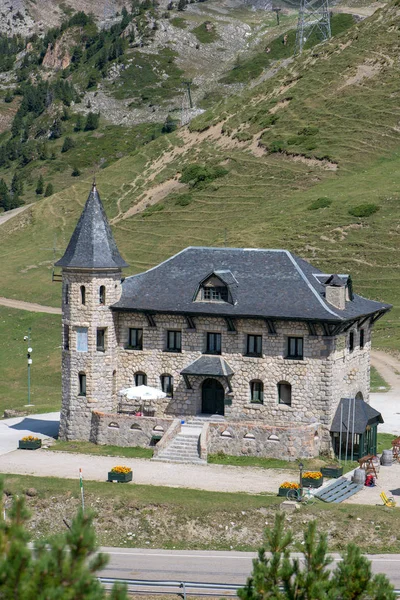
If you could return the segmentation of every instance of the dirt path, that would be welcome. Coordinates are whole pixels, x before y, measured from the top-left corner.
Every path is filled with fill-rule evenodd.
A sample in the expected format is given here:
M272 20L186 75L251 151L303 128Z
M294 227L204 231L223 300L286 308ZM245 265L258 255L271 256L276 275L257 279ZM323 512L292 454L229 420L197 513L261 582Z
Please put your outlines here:
M6 222L13 217L29 208L33 204L28 204L12 210L0 214L0 225L4 224Z
M61 315L62 313L60 308L51 307L33 303L26 302L18 300L8 299L0 296L0 305L2 305L11 308L33 312L39 312L44 313Z
M371 363L383 378L390 386L393 393L400 393L400 361L393 356L383 351L373 350L371 353Z

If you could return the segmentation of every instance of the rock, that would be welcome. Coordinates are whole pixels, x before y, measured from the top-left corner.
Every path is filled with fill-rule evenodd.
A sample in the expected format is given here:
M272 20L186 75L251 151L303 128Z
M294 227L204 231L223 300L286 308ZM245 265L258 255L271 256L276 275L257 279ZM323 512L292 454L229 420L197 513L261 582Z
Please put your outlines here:
M33 488L28 488L25 493L26 495L30 497L34 497L37 496L38 493L36 489L32 487Z
M284 510L290 512L295 512L295 511L300 509L300 505L298 503L290 501L283 501L280 506L282 510Z

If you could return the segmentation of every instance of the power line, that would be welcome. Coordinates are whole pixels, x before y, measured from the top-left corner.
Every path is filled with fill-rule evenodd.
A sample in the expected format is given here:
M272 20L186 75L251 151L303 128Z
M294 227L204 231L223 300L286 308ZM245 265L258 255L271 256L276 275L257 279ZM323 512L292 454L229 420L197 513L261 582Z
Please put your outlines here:
M329 0L301 0L297 27L295 47L295 54L301 54L305 44L315 30L318 34L322 42L331 37L330 15L329 8Z

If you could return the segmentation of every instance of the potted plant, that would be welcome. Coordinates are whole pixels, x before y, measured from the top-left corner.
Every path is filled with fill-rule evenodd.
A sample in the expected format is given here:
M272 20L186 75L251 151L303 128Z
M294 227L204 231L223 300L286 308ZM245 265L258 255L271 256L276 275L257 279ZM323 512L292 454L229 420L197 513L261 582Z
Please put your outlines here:
M287 493L288 493L289 489L293 489L297 490L301 486L298 484L300 483L284 481L280 486L278 492L278 496L282 496L286 497Z
M334 478L338 478L342 476L343 474L343 467L338 464L331 464L321 468L321 472L324 477Z
M24 437L20 440L19 441L19 449L24 449L35 450L41 447L41 443L42 443L40 438L29 435Z
M317 488L323 485L323 476L321 472L319 471L307 471L302 474L302 486L305 487L310 487Z
M128 467L124 466L117 466L112 468L110 472L108 472L108 481L111 482L115 481L118 482L128 482L132 481L132 469Z

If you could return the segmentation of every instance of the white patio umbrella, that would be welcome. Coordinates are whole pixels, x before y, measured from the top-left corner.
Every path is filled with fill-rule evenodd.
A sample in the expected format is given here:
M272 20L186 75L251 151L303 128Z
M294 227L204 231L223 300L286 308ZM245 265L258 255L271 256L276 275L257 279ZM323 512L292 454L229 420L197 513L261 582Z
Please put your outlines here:
M145 385L137 386L120 390L119 395L124 397L130 400L138 399L145 400L155 400L164 398L168 395L162 391L162 390Z

